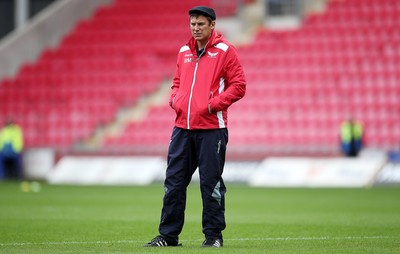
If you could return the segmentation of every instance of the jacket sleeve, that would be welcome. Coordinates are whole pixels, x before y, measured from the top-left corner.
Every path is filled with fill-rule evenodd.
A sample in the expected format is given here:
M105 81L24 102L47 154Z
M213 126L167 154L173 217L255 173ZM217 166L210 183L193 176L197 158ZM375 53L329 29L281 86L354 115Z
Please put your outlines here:
M227 60L226 64L224 68L225 72L225 89L222 93L215 97L210 100L210 110L213 112L217 112L222 110L226 110L229 106L240 99L245 95L246 89L246 82L243 68L239 61L239 59L236 50L231 46L227 53L228 53Z
M169 100L169 104L173 109L173 103L176 95L179 89L180 83L180 78L179 71L180 73L179 63L177 63L175 73L172 84L171 88L172 90L171 95Z

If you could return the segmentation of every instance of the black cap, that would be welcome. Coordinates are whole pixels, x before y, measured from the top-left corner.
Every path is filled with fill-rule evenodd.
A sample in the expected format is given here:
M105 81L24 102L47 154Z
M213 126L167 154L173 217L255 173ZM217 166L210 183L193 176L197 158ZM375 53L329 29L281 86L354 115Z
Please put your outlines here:
M201 14L205 16L210 17L212 21L216 20L216 15L214 10L213 9L206 6L196 6L189 10L189 15L194 14Z

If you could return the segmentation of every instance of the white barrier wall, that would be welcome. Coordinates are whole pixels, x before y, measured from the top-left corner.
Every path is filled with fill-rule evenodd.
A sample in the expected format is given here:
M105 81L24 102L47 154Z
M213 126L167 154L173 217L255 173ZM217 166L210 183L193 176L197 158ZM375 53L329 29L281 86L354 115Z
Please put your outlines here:
M95 156L78 156L80 157L66 156L59 161L54 169L48 174L47 179L49 183L56 184L86 184L95 185L99 184L112 185L146 185L164 177L165 171L165 161L160 157L137 157L117 156L113 157Z
M382 171L380 171L376 178L376 180L375 184L380 185L399 185L400 183L400 163L389 162L383 167Z
M24 171L23 174L25 178L30 179L36 179L40 180L45 179L54 166L55 160L55 151L51 149L47 148L39 148L35 149L29 149L23 152L23 167Z
M376 175L386 162L386 156L368 156L356 158L298 158L294 157L280 158L268 158L261 162L227 162L224 171L224 178L225 182L241 183L259 187L366 187L374 183ZM166 162L164 158L158 157L78 157L67 156L60 160L47 177L48 182L54 184L102 184L113 185L124 184L143 185L163 181L165 176ZM198 171L193 176L193 181L199 181Z
M264 161L252 175L249 181L249 185L254 186L285 187L361 187L373 184L375 176L385 162L385 158L330 158L322 159L300 158L271 158Z

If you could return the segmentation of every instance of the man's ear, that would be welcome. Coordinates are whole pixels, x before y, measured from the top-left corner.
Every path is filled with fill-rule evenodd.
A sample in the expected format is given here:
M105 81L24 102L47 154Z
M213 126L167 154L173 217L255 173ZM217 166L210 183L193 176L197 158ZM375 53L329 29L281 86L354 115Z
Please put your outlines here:
M214 29L216 24L216 21L212 21L211 24L212 29Z

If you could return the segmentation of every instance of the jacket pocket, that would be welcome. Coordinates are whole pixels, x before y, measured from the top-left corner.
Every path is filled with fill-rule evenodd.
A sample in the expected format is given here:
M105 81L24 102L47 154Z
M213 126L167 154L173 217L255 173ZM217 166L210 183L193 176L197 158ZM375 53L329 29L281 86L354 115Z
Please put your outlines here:
M171 103L171 106L175 111L177 114L179 111L183 111L181 110L182 98L182 94L178 92L174 98L173 99Z

